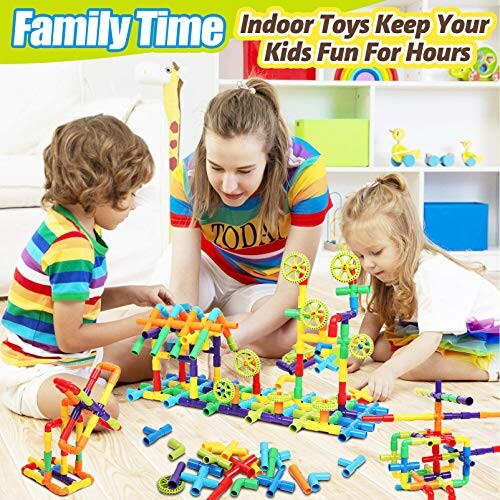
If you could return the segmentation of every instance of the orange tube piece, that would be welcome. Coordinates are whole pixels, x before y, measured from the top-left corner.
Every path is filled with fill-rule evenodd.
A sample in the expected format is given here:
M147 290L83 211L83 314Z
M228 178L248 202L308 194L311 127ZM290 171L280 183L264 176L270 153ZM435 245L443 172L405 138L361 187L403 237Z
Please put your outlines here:
M303 475L301 471L296 464L289 465L289 473L294 479L297 483L305 495L311 494L312 490L308 482Z

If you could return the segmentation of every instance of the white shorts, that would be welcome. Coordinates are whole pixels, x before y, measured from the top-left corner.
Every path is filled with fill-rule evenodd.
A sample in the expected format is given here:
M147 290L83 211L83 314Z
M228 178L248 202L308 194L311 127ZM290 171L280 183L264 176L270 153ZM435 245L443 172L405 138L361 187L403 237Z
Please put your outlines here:
M260 298L274 295L276 288L276 284L265 284L245 285L230 277L203 252L201 252L201 259L199 283L199 306L204 312L214 307L220 308L225 316L229 316L245 312L251 312L253 306Z
M102 349L98 349L95 362L92 366L72 369L70 367L48 364L41 364L30 367L21 367L8 364L0 360L0 397L5 406L15 413L40 419L48 419L39 409L37 402L38 393L41 386L48 378L63 374L69 374L88 379L91 371L95 365L102 360ZM102 378L97 383L106 383ZM63 396L61 393L61 400Z

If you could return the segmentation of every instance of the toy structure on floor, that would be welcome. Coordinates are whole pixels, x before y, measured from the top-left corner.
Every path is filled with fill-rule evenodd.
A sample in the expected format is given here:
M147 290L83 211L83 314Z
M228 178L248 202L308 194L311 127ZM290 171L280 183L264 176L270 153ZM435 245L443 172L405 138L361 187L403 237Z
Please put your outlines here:
M434 429L426 429L416 432L399 432L392 435L391 442L391 453L379 456L382 461L390 461L388 468L400 482L395 489L413 491L420 490L427 494L428 499L434 499L434 490L440 488L446 491L450 500L455 500L455 488L463 487L469 482L472 466L476 465L471 456L500 452L500 446L494 446L487 448L472 449L469 436L456 436L449 430L442 427L443 420L462 419L493 418L500 417L500 412L443 412L443 401L469 406L473 404L473 398L469 397L443 393L441 381L436 381L434 392L423 389L415 389L416 394L434 399L434 412L421 414L388 414L379 416L371 415L362 417L363 422L424 421L434 420ZM422 463L410 460L410 450L415 446L431 447L431 455L425 456L421 459ZM452 474L454 467L458 462L462 462L462 478L452 479ZM462 444L461 451L455 447Z
M92 432L97 424L113 430L120 430L122 426L104 408L120 376L121 371L119 367L110 363L101 362L93 369L85 388L81 389L71 382L61 378L54 378L54 385L66 396L61 403L61 417L50 421L45 425L44 440L44 452L43 459L28 457L28 463L22 467L22 473L48 489L53 493L63 496L73 493L92 484L94 479L91 475L83 470L82 453L86 446ZM98 401L95 401L89 396L102 371L111 372L107 384ZM58 444L60 451L60 458L54 457L52 449L52 430L61 426L61 432ZM75 446L69 443L74 428L76 432L76 442ZM68 455L75 455L74 465L68 464ZM90 416L85 426L82 413ZM70 414L69 405L74 406Z
M230 331L238 326L227 321L219 309L214 309L205 315L199 308L177 304L169 312L162 304L156 307L149 318L136 320L145 327L131 352L140 353L146 339L152 339L151 354L152 358L153 380L151 384L144 383L137 389L127 389L128 400L134 401L140 398L161 401L167 409L179 405L201 409L206 417L216 412L242 417L248 424L259 420L286 426L295 433L303 429L337 435L342 442L352 438L367 438L367 432L374 430L374 424L361 422L364 415L380 415L389 412L377 403L370 404L370 398L366 391L347 391L347 360L349 353L362 358L370 355L374 345L368 336L360 334L349 339L349 323L358 313L358 295L369 293L369 287L356 284L360 269L359 259L350 252L339 252L332 261L331 271L336 280L349 285L336 290L337 295L348 295L350 299L350 310L329 317L326 305L318 300L306 298L307 283L310 271L310 263L304 254L293 253L284 258L281 270L285 279L299 285L298 308L284 312L287 317L297 319L297 341L292 354L293 364L286 367L289 374L279 376L273 388L261 388L259 375L261 363L256 353L248 349L237 351L234 358L235 370L242 376L253 380L251 385L221 377L221 340L222 336L232 352L238 350ZM338 372L339 387L337 395L321 396L303 391L305 367L316 364L316 373L326 369ZM198 375L198 357L201 352L213 354L213 380ZM178 361L178 374L170 373L162 380L160 374L161 358ZM293 391L287 392L282 389L285 384L293 384ZM307 333L306 329L320 331ZM173 336L174 340L166 341Z

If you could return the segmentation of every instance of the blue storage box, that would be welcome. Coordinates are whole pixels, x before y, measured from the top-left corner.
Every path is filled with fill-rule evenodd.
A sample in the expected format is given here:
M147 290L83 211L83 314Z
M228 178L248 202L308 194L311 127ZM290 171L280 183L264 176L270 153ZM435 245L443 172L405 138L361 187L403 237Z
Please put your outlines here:
M487 250L488 246L488 204L476 202L424 202L424 227L427 237L433 242L446 250L453 251L459 251L472 250L476 251Z

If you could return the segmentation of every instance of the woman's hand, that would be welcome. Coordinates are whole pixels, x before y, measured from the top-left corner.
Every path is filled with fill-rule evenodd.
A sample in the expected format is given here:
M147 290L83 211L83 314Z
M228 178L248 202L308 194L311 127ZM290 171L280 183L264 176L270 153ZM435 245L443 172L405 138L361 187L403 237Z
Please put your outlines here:
M140 306L153 307L160 303L167 305L172 305L175 303L171 292L163 285L155 285L153 286L130 286L130 303Z

